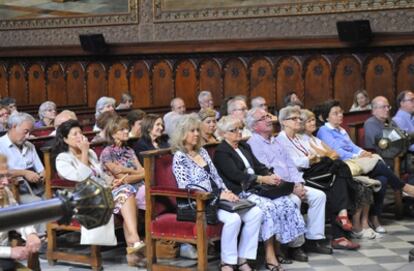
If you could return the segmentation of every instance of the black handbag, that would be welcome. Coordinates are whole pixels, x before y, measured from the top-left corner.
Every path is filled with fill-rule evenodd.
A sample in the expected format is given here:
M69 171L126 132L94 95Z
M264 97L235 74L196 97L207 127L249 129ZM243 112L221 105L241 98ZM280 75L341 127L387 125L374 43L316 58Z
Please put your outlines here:
M197 188L202 191L209 192L203 187L199 185L193 184L187 184L186 187L188 194L187 199L177 199L177 221L186 221L195 222L197 213L196 205L196 201L191 199L190 196L191 188ZM205 213L207 224L218 224L219 222L217 214L218 204L219 200L216 194L214 197L206 202Z
M282 181L279 185L275 185L261 184L254 186L253 191L257 195L271 199L275 199L284 196L288 195L292 193L294 188L294 183Z
M255 206L256 204L246 199L240 199L237 201L232 202L230 201L224 200L220 200L219 203L219 208L229 212L237 212L243 210L249 209Z
M305 180L306 185L311 187L323 190L329 190L334 184L337 176L331 173L327 173L318 176L310 177L306 179Z

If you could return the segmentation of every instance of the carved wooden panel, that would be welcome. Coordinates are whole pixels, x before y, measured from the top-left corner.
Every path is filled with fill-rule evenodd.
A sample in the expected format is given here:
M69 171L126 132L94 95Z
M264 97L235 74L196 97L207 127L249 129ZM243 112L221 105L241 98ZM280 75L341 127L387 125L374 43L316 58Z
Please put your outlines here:
M88 106L91 107L96 107L96 102L100 97L104 96L108 96L106 71L104 65L101 63L90 63L87 67L86 72L87 80L87 84Z
M298 59L294 57L286 57L279 60L276 70L276 103L278 109L284 107L284 103L283 99L290 91L295 91L301 100L303 100L304 94L304 85L302 75L302 67Z
M27 85L25 70L22 64L15 64L10 67L9 72L9 93L10 97L12 97L16 99L17 106L18 105L24 105L28 104L28 100Z
M120 101L122 93L128 93L129 91L129 87L127 75L127 67L122 63L115 63L109 68L108 79L108 96L112 97L116 99L117 103Z
M397 94L405 90L414 90L414 54L405 54L400 57L400 58L397 64L396 71L396 90Z
M371 99L378 95L382 95L386 97L391 101L394 101L395 97L393 85L393 73L392 64L388 56L384 55L378 55L367 59L365 72L365 87Z
M207 90L211 92L214 100L214 104L217 106L220 104L223 98L223 89L221 73L221 68L219 64L216 59L212 58L204 60L200 63L199 70L199 77L200 91Z
M61 64L54 64L49 66L47 70L47 100L55 102L57 106L67 105L67 94L65 80L65 74L64 69Z
M225 63L224 70L224 97L239 95L243 95L249 98L249 85L246 65L244 61L240 58L232 58Z
M73 105L84 105L88 104L87 100L85 84L85 71L83 66L80 62L76 62L68 65L66 69L66 82L67 98L68 104Z
M195 64L190 60L183 60L177 65L175 73L175 96L183 98L187 108L194 108L199 106L197 98L198 94L197 90L198 86L196 70Z
M253 60L250 64L250 94L252 99L257 96L261 96L266 99L268 106L275 106L275 83L271 61L266 58L261 58Z
M149 68L148 64L144 61L139 61L134 63L130 70L130 93L133 97L134 103L134 107L145 108L152 106L151 99L151 85Z
M39 104L46 100L47 95L46 94L46 88L45 71L43 66L39 64L34 64L29 67L28 72L28 76L29 104Z
M2 64L0 64L0 98L2 98L8 96L8 88L7 79L8 79L6 66Z
M320 103L333 97L332 92L331 73L330 66L328 62L324 57L320 56L316 56L308 59L304 67L305 73L305 85L304 89L305 95L304 100L304 106L307 108L311 108Z
M334 98L340 101L342 108L347 112L352 105L353 101L353 93L363 87L363 81L361 73L361 65L357 58L353 56L345 56L343 57L338 57L338 58L335 64L334 71L333 88L334 86Z
M169 106L171 100L174 96L174 91L173 86L174 88L173 80L171 64L168 61L164 60L157 63L153 66L152 73L153 95L153 103L158 106Z

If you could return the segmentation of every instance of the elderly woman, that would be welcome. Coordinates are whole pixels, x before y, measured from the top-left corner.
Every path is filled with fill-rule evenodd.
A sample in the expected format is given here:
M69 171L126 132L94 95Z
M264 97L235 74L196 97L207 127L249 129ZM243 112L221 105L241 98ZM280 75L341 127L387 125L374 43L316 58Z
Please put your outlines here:
M35 128L39 128L53 126L53 122L56 116L56 112L57 112L55 103L51 101L46 101L40 105L38 113L39 117L39 120L35 122L34 127Z
M104 112L110 111L114 111L115 109L115 104L116 102L114 98L104 96L100 98L99 98L96 104L96 105L95 119L98 119L99 115L103 113ZM93 131L99 132L101 130L97 127L96 123L94 127L93 126Z
M340 159L344 161L355 158L372 157L372 153L366 151L353 143L346 131L341 126L343 119L343 112L338 101L330 100L323 104L322 116L325 121L324 126L320 127L316 136L338 153ZM383 161L379 160L374 167L368 174L369 177L381 181L382 187L386 187L387 183L395 190L402 190L411 196L414 196L414 186L401 181ZM380 193L374 193L374 201L373 218L374 230L378 230L378 232L385 232L385 229L380 224L378 220L378 214L381 213L382 205L385 196Z
M200 129L202 143L203 145L207 143L213 143L217 142L217 139L214 134L216 130L216 111L212 109L208 108L204 108L206 109L201 109L198 113L198 115L201 121L201 131Z
M140 154L140 152L157 149L164 148L168 148L169 144L163 138L164 125L162 118L158 115L153 114L149 114L144 117L141 123L141 130L142 134L140 139L136 142L133 148L141 164L143 163L143 158Z
M275 254L274 247L276 240L283 244L288 244L293 248L293 257L299 259L307 260L306 254L300 248L304 242L305 223L301 214L294 202L290 200L288 196L283 196L272 200L268 198L257 195L255 188L258 184L279 185L281 180L256 159L248 144L242 141L242 136L243 124L241 120L231 116L226 116L221 118L218 124L218 131L223 138L223 140L216 149L214 159L213 159L220 175L227 187L237 195L248 199L256 203L264 213L264 217L261 228L260 240L264 241L266 258L266 267L271 270L281 270Z
M301 110L295 106L288 106L281 109L279 113L279 118L282 128L277 138L278 142L283 146L293 161L298 170L302 172L305 180L311 177L320 176L327 173L331 173L335 175L335 181L332 186L326 191L330 204L329 208L331 221L332 235L333 239L331 243L332 247L338 249L358 249L359 245L350 241L346 236L345 232L353 230L358 232L362 231L358 222L353 226L348 218L348 211L351 203L356 201L354 189L357 189L357 184L353 181L351 172L346 164L340 160L334 151L323 153L319 151L323 143L319 141L314 143L315 138L310 134L300 134L303 130L300 116L302 112L309 112L309 119L304 126L309 128L311 123L313 131L316 129L315 122L315 116L308 110ZM367 233L366 236L372 238L374 233ZM359 205L354 207L359 210Z
M104 185L108 183L112 186L112 193L115 204L114 214L119 214L123 217L124 223L123 223L125 239L127 243L127 260L129 265L137 265L139 257L136 253L144 248L145 244L141 241L137 232L137 209L134 197L137 190L129 183L131 180L126 173L117 174L114 178L105 173L95 153L89 147L89 143L83 134L79 123L75 120L68 120L58 127L56 135L56 142L53 151L56 156L56 169L59 175L63 178L72 181L80 182L88 178L91 178Z
M140 138L142 133L141 130L141 124L143 119L146 115L147 114L143 111L139 109L137 109L129 112L126 117L127 118L131 129L129 135L130 138Z
M106 140L110 146L105 147L101 154L100 159L101 162L104 166L105 171L117 178L123 178L124 182L131 184L137 189L136 197L138 209L145 210L145 188L143 180L144 176L144 169L141 165L136 156L133 149L127 146L129 127L127 119L120 117L115 117L109 121L106 127Z
M354 93L354 97L352 107L350 108L350 112L359 111L369 110L373 109L371 107L370 100L368 94L366 90L358 90Z
M202 186L210 192L215 194L221 199L231 201L238 201L238 196L229 191L220 177L206 150L201 147L200 122L196 114L192 114L184 116L177 126L172 136L171 141L172 149L174 153L173 164L173 172L175 176L179 187L184 188L189 184L196 184ZM219 209L217 213L219 220L224 224L221 237L221 258L222 262L220 266L221 270L234 270L233 266L238 264L238 270L252 270L246 260L249 259L254 260L257 254L258 240L260 226L262 219L262 212L257 206L250 209L237 213L232 213ZM239 245L237 245L238 234L240 233ZM241 228L242 221L245 225Z

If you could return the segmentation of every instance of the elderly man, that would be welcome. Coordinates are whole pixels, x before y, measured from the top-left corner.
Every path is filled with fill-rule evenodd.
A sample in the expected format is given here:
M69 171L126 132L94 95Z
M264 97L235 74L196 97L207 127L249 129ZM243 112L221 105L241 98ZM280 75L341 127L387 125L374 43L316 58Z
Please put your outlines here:
M227 107L228 115L230 115L240 120L245 124L245 120L248 109L246 102L246 98L243 96L235 96L234 98L230 99L227 103ZM245 127L244 127L242 131L242 137L244 138L248 138L252 135L251 134L250 130Z
M309 206L307 224L307 231L305 236L307 240L305 246L308 251L324 254L332 254L332 249L325 246L320 241L326 238L324 233L325 223L325 213L326 195L321 191L304 185L304 180L301 174L297 169L294 163L291 159L288 154L272 134L273 128L271 117L266 111L260 108L254 108L247 112L246 122L253 134L247 142L251 147L254 154L258 160L269 168L273 168L275 174L285 181L294 182L295 186L294 192L289 196L300 208L301 200L308 202Z
M205 91L201 91L198 96L198 101L200 106L200 110L209 108L214 110L214 101L212 95L210 91L204 90ZM216 118L217 120L220 116L219 112L215 111L216 113Z
M18 112L11 115L8 121L9 130L5 135L0 138L0 153L7 155L9 170L12 176L20 178L20 199L22 203L28 203L34 201L41 200L44 190L43 182L44 174L44 168L38 156L34 145L27 140L33 127L35 119L27 113Z
M364 126L365 136L364 140L365 144L365 148L374 150L379 151L379 147L377 146L376 141L381 137L383 129L385 125L389 120L391 107L386 97L378 96L373 99L371 103L372 111L372 116L364 122ZM379 217L382 211L383 201L384 201L387 185L387 178L381 176L376 178L381 182L382 186L380 191L374 193L374 200L375 204L372 206L371 213L371 222L375 230L380 233L385 233L386 231L384 227L382 227L379 221ZM394 126L395 126L394 121L388 124ZM385 161L390 164L394 161Z
M414 133L414 120L412 119L412 115L414 112L414 96L413 92L407 90L402 92L397 96L397 105L399 108L396 114L393 118L393 120L399 128L407 132L408 133ZM414 151L414 144L410 146L409 150L412 152Z
M277 117L269 112L268 110L268 106L266 101L263 97L259 96L258 96L251 99L251 108L260 108L266 111L272 117L272 121L275 122L277 121Z
M77 116L76 115L73 111L68 110L64 110L56 116L54 122L54 126L55 130L50 133L50 136L55 136L57 128L64 122L68 121L69 120L77 120Z
M164 124L165 130L164 128L164 133L171 135L177 121L184 114L186 110L185 104L183 99L177 97L173 99L172 99L170 104L171 108L171 111L164 115L163 120L164 120Z

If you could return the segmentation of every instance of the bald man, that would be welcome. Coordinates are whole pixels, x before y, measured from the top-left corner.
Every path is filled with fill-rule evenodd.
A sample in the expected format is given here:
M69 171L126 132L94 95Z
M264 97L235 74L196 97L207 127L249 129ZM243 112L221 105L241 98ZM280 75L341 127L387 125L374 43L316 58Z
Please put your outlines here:
M73 111L68 110L64 110L58 114L55 118L54 123L55 130L50 133L50 136L55 136L57 128L64 122L68 121L69 120L77 120L77 116L76 115Z

